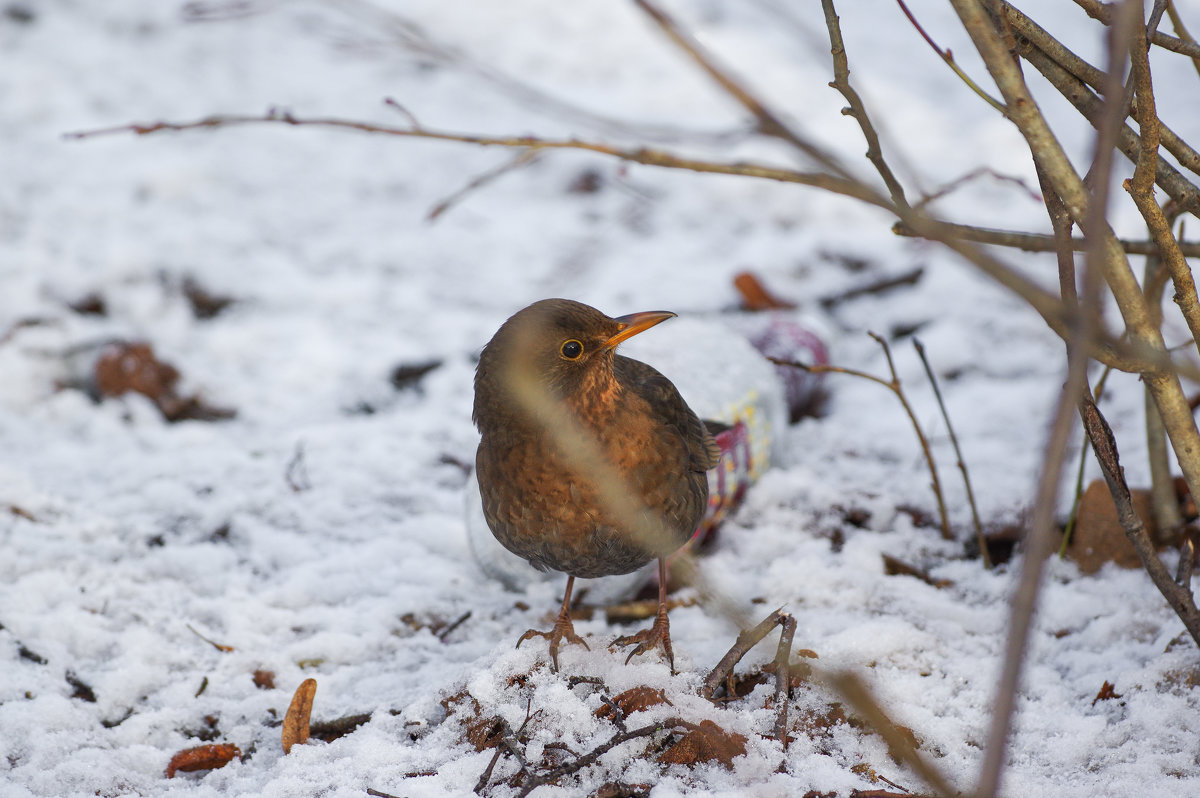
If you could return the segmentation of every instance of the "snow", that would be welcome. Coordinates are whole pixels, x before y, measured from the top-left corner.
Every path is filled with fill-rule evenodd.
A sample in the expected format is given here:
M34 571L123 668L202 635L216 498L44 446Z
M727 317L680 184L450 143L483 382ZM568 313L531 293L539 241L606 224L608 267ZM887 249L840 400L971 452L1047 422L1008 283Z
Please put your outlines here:
M776 459L700 563L718 602L672 610L677 676L653 655L626 664L602 611L576 625L591 649L566 645L552 674L542 640L512 645L558 604L560 580L532 582L516 593L484 575L467 542L475 432L469 420L474 356L508 314L543 296L570 296L614 314L665 307L682 315L626 348L670 374L677 367L693 404L721 403L695 375L720 347L685 349L697 326L741 329L731 277L749 267L828 339L834 363L886 376L884 356L868 335L916 329L938 374L988 525L1020 524L1031 502L1049 414L1063 377L1063 346L1021 302L943 250L892 234L883 214L811 189L649 168L566 151L545 156L470 193L432 223L429 209L513 153L312 128L256 127L67 141L68 131L268 109L404 124L391 96L431 128L659 143L668 127L684 152L795 163L791 152L745 136L745 117L627 2L158 3L13 0L0 15L0 337L0 793L5 796L160 795L352 796L469 794L494 755L465 741L469 722L494 715L527 732L529 762L558 762L554 742L584 754L613 737L618 727L594 715L606 698L642 684L664 690L671 703L632 714L629 729L671 717L713 721L748 742L732 766L661 767L633 740L537 795L589 795L607 782L654 784L653 795L778 795L885 788L870 771L917 792L926 787L861 725L838 724L795 738L786 754L772 738L771 688L719 707L697 696L700 682L737 636L736 618L757 621L779 606L798 619L794 648L815 650L820 668L857 673L959 790L970 792L982 763L1019 559L990 573L899 507L936 513L915 436L895 398L877 384L830 374L826 414L777 431ZM1199 789L1196 650L1145 575L1108 566L1092 577L1053 559L1036 619L1004 785L1005 795L1188 795ZM839 4L853 74L915 196L983 165L1037 186L1017 132L957 81L889 3ZM859 174L869 174L859 133L829 88L828 46L815 4L673 4L697 37ZM179 393L238 411L231 421L170 423L141 395L95 402L78 388L101 342L143 339L183 374ZM966 539L971 519L942 419L908 338L891 340L899 376L934 445L954 527ZM953 220L1044 231L1041 204L1013 184L982 177L935 205ZM298 684L316 678L315 721L371 714L352 734L281 753L279 723ZM1132 484L1147 484L1139 383L1114 374L1105 406ZM1154 52L1161 110L1182 138L1200 140L1193 70L1183 57ZM1066 1L1036 9L1037 19L1092 59L1101 51L1095 26ZM209 741L236 743L244 756L217 770L163 776L172 754ZM986 84L949 7L915 8L932 34ZM922 266L917 284L824 307L818 300ZM1077 163L1090 157L1090 135L1057 100L1045 101ZM213 319L196 318L182 292L186 277L235 302ZM823 714L840 696L816 682L794 692L791 717ZM1009 251L1000 254L1047 288L1056 285L1052 259ZM953 583L944 589L882 571L888 553ZM393 368L440 361L414 388L392 389ZM764 377L716 366L709 380L727 390ZM488 794L509 795L514 759L498 761ZM94 292L104 297L106 315L81 315L67 306ZM739 673L774 657L774 633L739 666ZM1134 231L1131 203L1117 190L1113 218ZM590 169L600 178L594 194L568 191ZM276 688L255 687L256 670L274 672ZM1122 698L1092 703L1105 680ZM1184 340L1182 322L1168 322L1168 344ZM1186 20L1200 18L1200 4L1177 2Z

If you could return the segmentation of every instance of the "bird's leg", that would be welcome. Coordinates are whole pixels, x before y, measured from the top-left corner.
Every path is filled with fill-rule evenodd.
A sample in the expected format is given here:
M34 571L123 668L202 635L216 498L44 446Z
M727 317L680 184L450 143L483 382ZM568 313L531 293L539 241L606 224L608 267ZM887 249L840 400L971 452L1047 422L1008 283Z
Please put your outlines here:
M656 617L652 626L633 635L618 637L613 645L626 646L638 643L637 647L627 657L626 664L630 661L634 655L645 653L656 647L661 647L669 664L672 674L675 673L666 604L667 569L665 559L659 558L659 605Z
M549 641L549 651L552 662L552 669L557 672L558 668L557 657L560 644L562 640L583 645L585 649L590 649L585 641L575 633L570 614L571 599L573 590L574 576L569 576L566 584L564 598L560 612L551 630L546 632L531 629L525 632L517 642L516 647L532 637L543 637Z

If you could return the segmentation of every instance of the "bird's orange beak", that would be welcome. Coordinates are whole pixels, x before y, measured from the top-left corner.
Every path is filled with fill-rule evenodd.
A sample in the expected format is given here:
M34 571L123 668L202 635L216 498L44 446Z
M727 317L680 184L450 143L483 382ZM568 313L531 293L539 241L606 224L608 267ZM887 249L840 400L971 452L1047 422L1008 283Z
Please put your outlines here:
M615 319L620 325L619 331L602 344L602 348L611 349L629 338L654 326L668 319L676 317L675 313L667 311L645 311L622 316Z

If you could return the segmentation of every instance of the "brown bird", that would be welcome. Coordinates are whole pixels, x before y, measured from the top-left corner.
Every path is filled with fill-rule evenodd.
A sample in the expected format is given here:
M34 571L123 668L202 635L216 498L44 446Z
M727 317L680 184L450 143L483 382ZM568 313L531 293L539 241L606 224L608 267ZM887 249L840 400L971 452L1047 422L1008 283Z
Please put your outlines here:
M669 380L649 365L615 353L616 345L676 314L656 310L612 318L589 306L566 299L546 299L521 310L506 321L483 350L476 373L473 420L483 436L475 459L485 518L498 542L539 569L565 572L568 577L560 613L550 632L528 630L516 645L534 636L547 638L554 669L561 641L587 645L575 632L569 613L574 579L629 573L656 557L659 561L659 610L651 628L615 641L616 645L638 644L627 659L660 645L674 671L666 608L664 558L687 542L704 515L708 496L707 471L717 464L719 450L709 432Z

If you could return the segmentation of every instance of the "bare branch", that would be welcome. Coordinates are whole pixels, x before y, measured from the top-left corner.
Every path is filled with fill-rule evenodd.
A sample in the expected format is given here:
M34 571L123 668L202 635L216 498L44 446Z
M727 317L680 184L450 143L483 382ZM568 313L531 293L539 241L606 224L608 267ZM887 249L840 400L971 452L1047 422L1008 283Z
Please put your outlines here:
M1194 279L1178 242L1172 233L1171 222L1157 203L1153 191L1158 160L1159 130L1157 124L1156 103L1153 90L1144 29L1139 23L1129 44L1129 51L1132 61L1132 77L1138 100L1138 115L1141 132L1141 146L1133 177L1125 186L1141 214L1165 264L1170 272L1175 289L1174 299L1182 312L1197 347L1200 352L1200 300Z
M976 794L981 798L993 798L998 792L1006 758L1013 711L1040 586L1044 561L1050 552L1057 495L1074 409L1086 381L1088 353L1095 329L1088 312L1075 313L1068 339L1067 380L1056 408L1047 446L1017 591L1013 600L1006 651L983 765ZM1061 199L1071 218L1081 225L1090 244L1095 241L1097 258L1115 295L1135 282L1126 262L1124 275L1118 261L1125 258L1107 224L1089 208L1089 196L1033 99L1005 42L978 0L950 0L1005 99L1012 120L1026 140L1044 179ZM1137 307L1126 300L1121 307L1128 326L1139 320ZM1160 340L1140 329L1143 342L1166 349Z
M1008 113L1003 103L993 97L985 91L958 66L950 50L941 48L920 24L903 0L896 0L902 11L916 30L927 43L971 90L1003 115Z
M945 231L962 240L1018 249L1030 252L1055 252L1058 246L1053 235L1002 230L949 223L943 223ZM1118 243L1128 255L1157 255L1160 251L1155 241L1118 239ZM1185 257L1200 257L1200 243L1176 242ZM1071 250L1079 252L1086 251L1087 241L1082 238L1069 238L1068 243ZM917 233L898 222L892 229L895 234L914 238Z
M950 440L955 452L958 467L962 474L976 538L984 567L990 569L992 564L984 536L982 524L965 460L943 399L938 382L926 355L924 345L914 337L913 343L931 384L938 405L945 423Z
M1093 448L1116 506L1118 519L1152 580L1182 621L1194 640L1200 645L1200 614L1190 589L1174 580L1161 561L1140 517L1133 508L1131 496L1120 465L1115 439L1109 426L1095 403L1086 397L1080 410Z
M1100 101L1089 89L1103 91L1104 73L1069 50L1031 19L1009 4L990 0L995 3L996 13L1002 13L1017 35L1018 51L1086 118L1095 125L1101 106ZM1162 144L1184 167L1196 174L1200 174L1200 154L1158 119L1157 124ZM1164 160L1158 168L1160 178L1159 185L1174 197L1194 197L1199 191ZM1131 162L1136 163L1139 149L1136 133L1124 127L1119 133L1118 146Z
M680 157L662 150L646 148L626 148L578 139L547 139L530 136L490 136L456 133L419 127L401 127L329 117L297 117L288 112L270 112L261 116L233 115L216 115L188 122L158 122L147 124L132 124L68 133L64 137L72 140L125 133L137 135L262 124L339 128L374 134L462 143L486 147L526 148L533 150L567 149L589 151L647 165L701 172L743 176L815 186L887 208L887 201L858 181L817 172L804 172L752 162L725 163Z
M1150 42L1167 50L1179 53L1194 59L1200 58L1200 46L1194 42L1174 37L1155 30L1150 38ZM1113 10L1109 5L1098 0L1075 0L1076 4L1080 6L1089 16L1107 25L1112 25Z
M855 118L868 144L866 156L875 168L887 187L893 202L897 207L908 207L902 186L883 157L878 135L871 121L860 96L849 82L849 67L839 21L832 0L822 0L822 6L830 38L834 72L834 80L831 85L845 97L850 106L842 112Z
M1190 34L1176 8L1174 0L1170 0L1167 4L1166 11L1171 21L1177 35L1180 40L1200 49L1194 37ZM1192 64L1200 75L1200 56L1192 56Z

